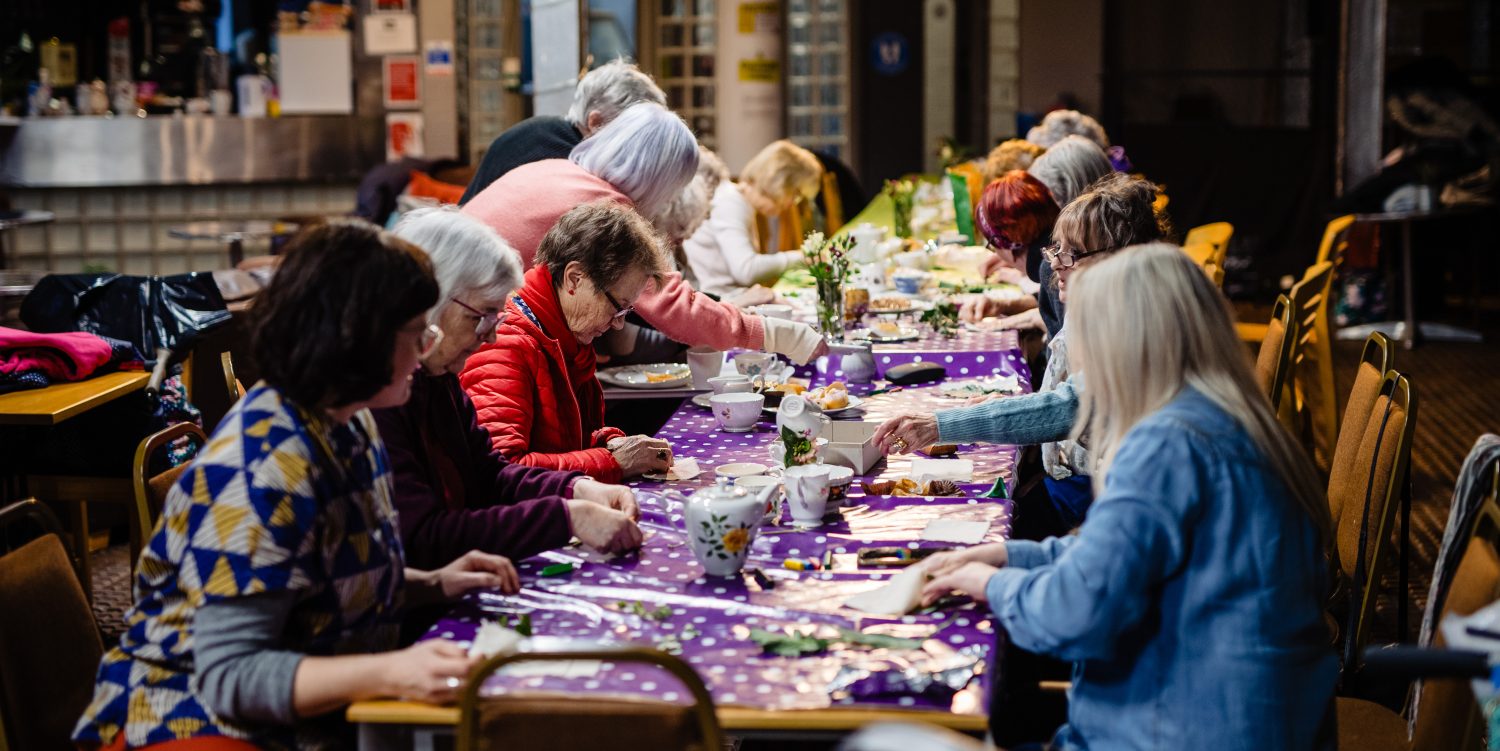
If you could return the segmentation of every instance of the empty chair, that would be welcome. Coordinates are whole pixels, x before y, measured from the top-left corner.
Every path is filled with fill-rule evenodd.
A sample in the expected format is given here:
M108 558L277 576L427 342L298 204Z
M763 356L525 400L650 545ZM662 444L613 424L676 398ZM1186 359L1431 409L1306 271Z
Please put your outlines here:
M1266 336L1262 342L1255 363L1255 373L1270 400L1273 412L1279 409L1286 384L1286 378L1290 365L1294 336L1291 300L1285 295L1279 295L1273 309Z
M684 661L659 651L639 647L546 653L519 653L492 658L472 673L460 699L460 716L457 731L457 747L460 751L533 748L595 750L606 746L621 751L719 751L725 745L710 696L700 677ZM526 661L552 661L599 660L619 666L630 664L657 667L675 676L693 702L688 705L643 699L571 697L561 702L555 696L541 697L514 695L480 699L479 693L486 679L508 665Z
M1227 222L1217 222L1194 227L1189 230L1183 241L1183 246L1205 245L1211 248L1212 252L1207 259L1222 267L1226 256L1228 246L1234 232L1233 225Z
M1293 432L1300 437L1321 472L1327 472L1337 435L1337 408L1332 371L1331 339L1328 327L1328 302L1333 270L1332 263L1321 262L1312 266L1290 292L1295 333L1287 381L1292 399L1291 416Z
M1341 267L1344 255L1349 245L1348 233L1354 222L1354 215L1347 215L1333 219L1327 224L1313 265L1327 262L1332 264L1336 272ZM1236 330L1242 341L1253 344L1259 343L1265 335L1265 325L1254 322L1236 323Z
M28 750L72 749L71 734L75 723L92 697L94 675L103 652L103 645L78 576L77 563L69 557L58 520L34 498L0 508L0 529L7 529L23 520L33 520L43 534L0 557L0 598L6 613L0 620L0 745Z

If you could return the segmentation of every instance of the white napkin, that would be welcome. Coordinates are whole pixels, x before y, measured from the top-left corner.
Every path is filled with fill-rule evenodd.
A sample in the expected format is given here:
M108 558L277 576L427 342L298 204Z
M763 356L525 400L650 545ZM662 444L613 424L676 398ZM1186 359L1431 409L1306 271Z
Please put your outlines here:
M986 521L947 519L935 519L927 524L920 536L920 540L966 544L970 545L980 543L989 530L990 523Z
M690 457L674 458L674 465L665 473L653 473L642 475L647 479L662 481L682 481L691 480L701 474L696 458Z
M912 480L924 486L933 480L947 480L957 483L965 483L972 482L974 468L973 461L966 459L935 459L918 456L912 459L910 474Z
M516 651L524 637L516 631L503 627L493 621L486 621L481 624L469 650L469 657L476 657L489 658L502 654L507 654Z
M844 602L844 606L878 615L897 616L906 614L914 609L920 604L922 587L926 579L924 573L917 567L908 567L896 575L885 586L850 597Z

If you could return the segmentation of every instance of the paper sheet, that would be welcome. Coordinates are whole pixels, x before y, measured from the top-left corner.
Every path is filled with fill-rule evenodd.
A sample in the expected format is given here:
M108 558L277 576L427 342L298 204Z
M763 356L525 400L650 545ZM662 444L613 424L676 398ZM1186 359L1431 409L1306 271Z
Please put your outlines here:
M674 458L674 465L665 473L653 473L643 475L643 478L660 481L682 481L691 480L701 474L696 458L692 457Z
M909 567L897 574L883 587L851 597L844 602L845 607L880 615L894 616L905 615L920 604L922 587L926 579L924 572L919 567Z
M936 519L927 524L920 536L920 540L975 545L983 540L989 529L990 523L986 521L981 521L950 519Z
M924 485L934 480L947 480L957 483L968 483L973 481L974 466L972 460L964 459L935 459L917 456L912 458L910 474L911 479L920 484Z

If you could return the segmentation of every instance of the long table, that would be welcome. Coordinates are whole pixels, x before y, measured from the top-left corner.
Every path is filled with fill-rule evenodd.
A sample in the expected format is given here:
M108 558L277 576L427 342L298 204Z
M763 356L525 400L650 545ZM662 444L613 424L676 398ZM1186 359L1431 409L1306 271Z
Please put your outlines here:
M734 735L800 736L842 733L877 719L914 718L977 734L985 728L984 669L995 641L995 625L987 612L970 606L896 618L874 616L842 607L845 598L883 585L894 574L890 569L859 569L855 551L868 545L925 546L938 543L915 542L928 521L936 518L990 521L988 540L1003 540L1009 533L1009 501L984 496L997 479L1013 490L1016 446L962 445L958 455L975 462L974 478L954 497L870 497L859 481L907 475L911 456L889 456L853 485L839 519L810 530L766 527L752 546L747 568L760 568L775 586L767 590L750 577L706 578L687 545L680 505L662 492L670 488L686 496L713 483L715 466L736 462L770 463L767 449L774 439L774 420L769 414L748 433L722 433L709 412L686 399L657 435L673 442L675 456L696 458L703 473L690 480L665 483L639 479L630 482L641 502L646 539L640 553L612 558L576 546L548 552L517 564L524 584L520 594L474 593L460 602L424 636L471 643L481 622L529 614L536 635L617 644L652 644L677 649L708 685L722 725ZM796 658L768 656L746 637L750 629L788 629L834 637L839 628L925 639L923 653L959 661L977 657L981 674L960 691L934 690L922 694L878 695L872 678L852 680L853 671L879 666L886 653L844 649ZM632 696L679 702L685 695L665 673L604 665L574 666L549 671L494 676L486 686L487 693ZM1013 333L964 331L951 340L929 335L915 342L876 347L880 369L903 361L924 360L943 364L954 378L1016 374L1024 390L1030 379ZM433 736L452 732L458 709L393 700L351 705L346 717L359 726L361 749L427 747ZM864 404L838 418L878 421L900 412L927 411L958 405L930 384L864 397ZM787 558L821 558L827 552L835 563L830 570L798 572L781 568ZM835 362L809 372L816 384L839 378ZM571 574L540 577L541 568L560 563L573 564ZM827 688L837 678L850 687L834 693ZM874 386L855 385L855 394L868 394Z

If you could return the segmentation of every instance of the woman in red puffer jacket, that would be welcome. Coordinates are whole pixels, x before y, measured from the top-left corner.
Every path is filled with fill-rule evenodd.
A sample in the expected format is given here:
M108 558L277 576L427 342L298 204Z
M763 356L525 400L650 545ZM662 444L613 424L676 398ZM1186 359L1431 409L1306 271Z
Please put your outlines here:
M489 432L495 448L513 462L532 466L581 471L604 483L671 467L671 444L648 436L626 436L619 429L604 426L604 395L595 373L595 354L590 342L610 329L619 329L637 300L671 268L669 258L650 226L633 209L610 202L595 202L572 209L545 235L537 251L535 267L526 272L522 289L507 303L508 314L497 330L495 342L481 347L467 362L459 379L475 404L480 424Z

